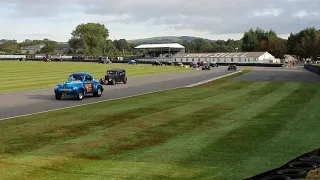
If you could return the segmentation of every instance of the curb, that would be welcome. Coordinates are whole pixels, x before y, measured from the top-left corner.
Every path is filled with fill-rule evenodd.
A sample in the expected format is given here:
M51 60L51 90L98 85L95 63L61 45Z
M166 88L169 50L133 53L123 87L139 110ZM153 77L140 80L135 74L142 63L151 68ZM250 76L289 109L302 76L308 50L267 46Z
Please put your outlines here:
M239 73L243 71L243 68L242 70L232 73L225 75L210 79L196 83L186 86L184 87L188 87L188 88L197 86L203 84L213 81L219 79L229 76L235 74Z

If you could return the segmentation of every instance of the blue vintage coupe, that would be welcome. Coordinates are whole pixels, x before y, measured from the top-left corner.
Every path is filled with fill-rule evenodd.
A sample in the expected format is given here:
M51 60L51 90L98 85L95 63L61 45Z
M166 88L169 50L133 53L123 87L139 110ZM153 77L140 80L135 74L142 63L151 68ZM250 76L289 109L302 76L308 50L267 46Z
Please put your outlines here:
M94 96L95 97L99 97L101 96L104 89L102 85L97 81L95 81L92 75L87 73L74 73L69 76L68 81L64 82L64 84L58 84L54 89L55 97L58 101L59 100L64 96L65 96L69 95L74 97L75 99L82 100L85 95L89 94Z

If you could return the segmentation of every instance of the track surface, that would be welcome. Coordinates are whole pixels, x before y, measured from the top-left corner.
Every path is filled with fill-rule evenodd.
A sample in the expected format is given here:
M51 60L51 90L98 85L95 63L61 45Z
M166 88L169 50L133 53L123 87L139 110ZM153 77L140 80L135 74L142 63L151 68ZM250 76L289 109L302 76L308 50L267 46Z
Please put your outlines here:
M233 72L227 71L225 65L218 68L214 68L209 71L197 71L174 73L163 75L157 75L146 77L134 78L128 79L128 84L118 84L114 86L110 85L105 85L105 90L100 98L91 97L87 97L80 101L68 99L58 101L54 99L53 88L49 89L30 91L16 93L0 94L1 103L0 104L0 120L3 119L51 110L101 101L132 96L152 92L168 89L182 87L198 82L228 74ZM254 69L253 71L239 77L233 78L233 80L248 81L264 81L287 82L320 82L320 76L306 70L301 67L285 68L249 67Z
M209 71L194 71L174 73L162 75L157 75L145 77L133 78L128 78L128 84L106 85L104 86L105 90L100 98L92 97L86 97L81 101L65 99L59 101L55 100L53 88L40 90L12 93L4 94L0 94L1 103L0 104L0 119L8 118L18 116L34 113L73 106L101 101L137 95L152 92L168 89L186 86L201 81L228 74L232 72L226 70L226 67L221 67L217 68L214 68Z
M265 82L269 81L274 82L320 82L320 76L307 70L300 66L296 66L298 67L288 68L277 68L257 67L253 67L254 71L252 71L241 76L239 76L235 78L233 78L233 80L244 81L256 81Z

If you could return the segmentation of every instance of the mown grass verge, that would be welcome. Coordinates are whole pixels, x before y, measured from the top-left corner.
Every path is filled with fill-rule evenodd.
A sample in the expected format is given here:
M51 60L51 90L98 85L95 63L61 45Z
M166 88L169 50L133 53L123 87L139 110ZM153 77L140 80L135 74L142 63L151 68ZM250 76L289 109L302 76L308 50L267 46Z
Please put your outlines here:
M319 123L320 88L318 83L295 83L231 81L229 76L215 85L190 88L185 88L80 107L13 119L0 122L0 179L133 179L181 179L185 180L198 179L243 179L276 167L304 153L318 148L320 133L317 128Z

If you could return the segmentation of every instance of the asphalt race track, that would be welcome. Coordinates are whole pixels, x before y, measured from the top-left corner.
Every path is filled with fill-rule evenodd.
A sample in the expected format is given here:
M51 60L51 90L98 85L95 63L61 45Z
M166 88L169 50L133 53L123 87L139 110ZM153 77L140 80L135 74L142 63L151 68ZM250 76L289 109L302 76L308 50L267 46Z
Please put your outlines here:
M132 78L128 78L128 84L105 85L105 90L100 98L94 97L86 97L81 101L69 99L63 99L59 101L55 100L53 91L53 87L49 89L38 90L4 94L0 94L1 103L0 106L0 120L29 114L58 109L62 109L68 107L108 100L132 96L158 91L182 87L202 81L229 74L235 71L227 71L227 66L221 66L217 68L213 68L209 71L193 71L150 76L146 77ZM281 67L277 68L257 67L251 67L253 71L232 79L238 81L264 81L287 82L320 82L320 76L306 70L302 67L286 68ZM243 68L245 67L238 67L238 69Z
M135 78L128 78L128 83L124 84L120 83L115 85L104 85L105 90L101 97L86 97L81 101L69 99L64 99L57 101L54 96L53 87L49 89L38 90L4 94L0 94L1 103L0 106L0 120L2 119L25 115L40 112L69 107L78 105L119 98L131 96L163 90L182 87L205 80L225 75L234 72L232 71L226 71L227 67L219 67L217 68L213 68L209 71L201 71L203 70L166 74Z
M266 81L275 82L320 82L320 76L305 69L301 66L296 66L298 67L288 68L277 68L257 67L253 67L254 71L252 71L241 76L239 76L235 78L233 78L233 80L244 81L251 81L268 82Z

